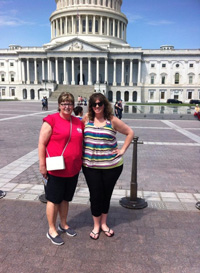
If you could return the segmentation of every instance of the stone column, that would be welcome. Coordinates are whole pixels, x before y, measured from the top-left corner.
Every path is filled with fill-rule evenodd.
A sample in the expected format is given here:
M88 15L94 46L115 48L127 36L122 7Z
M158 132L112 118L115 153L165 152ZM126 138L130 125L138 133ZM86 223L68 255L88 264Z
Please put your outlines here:
M27 59L27 82L25 83L30 84L30 77L29 64L29 59Z
M79 34L82 34L82 19L80 14L78 18L79 22Z
M129 82L129 86L133 86L133 60L130 60L130 73Z
M96 18L94 14L93 16L93 25L92 34L96 35L95 34L95 18Z
M55 79L57 84L59 84L58 75L58 58L55 58L55 76L56 78Z
M126 60L122 59L122 69L121 82L121 86L125 86L124 77L124 65L125 61Z
M113 86L116 86L117 85L116 80L116 59L114 59L113 68Z
M83 85L83 60L84 59L80 58L80 80L79 85Z
M113 19L113 37L115 37L115 19Z
M99 84L99 58L96 58L96 83Z
M92 81L91 68L91 58L88 58L88 83L86 84L91 85L92 85Z
M71 58L71 62L72 74L72 78L71 85L75 85L75 77L74 64L74 58Z
M51 59L47 58L47 81L51 80L50 79L50 60Z
M72 34L76 33L75 32L74 27L74 16L71 17L72 21Z
M139 84L140 86L141 82L141 60L138 60L138 81L137 86Z
M25 83L25 62L23 61L21 62L22 66L22 83Z
M63 58L63 85L66 85L66 58Z
M56 37L60 36L59 35L58 23L58 19L56 19Z
M100 20L100 35L102 35L102 29L103 21L103 17L101 15Z
M38 84L37 71L37 59L34 59L34 84Z
M107 36L109 36L109 18L107 18Z
M65 20L65 34L68 34L68 17L66 15Z
M117 33L117 37L120 38L120 21L118 20Z
M22 64L21 59L19 59L18 64L18 80L21 85L22 82Z
M42 59L42 80L45 80L45 70L44 63L44 59Z
M62 18L60 18L60 26L59 35L61 36L63 34L62 31Z
M108 60L109 59L105 58L105 83L108 84Z

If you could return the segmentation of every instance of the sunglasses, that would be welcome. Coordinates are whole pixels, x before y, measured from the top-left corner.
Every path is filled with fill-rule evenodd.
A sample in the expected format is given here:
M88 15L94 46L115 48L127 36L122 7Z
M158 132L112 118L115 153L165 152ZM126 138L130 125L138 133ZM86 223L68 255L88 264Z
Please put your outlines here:
M98 104L99 107L103 106L104 103L102 102L97 102L99 103L94 103L93 102L92 107L96 107Z

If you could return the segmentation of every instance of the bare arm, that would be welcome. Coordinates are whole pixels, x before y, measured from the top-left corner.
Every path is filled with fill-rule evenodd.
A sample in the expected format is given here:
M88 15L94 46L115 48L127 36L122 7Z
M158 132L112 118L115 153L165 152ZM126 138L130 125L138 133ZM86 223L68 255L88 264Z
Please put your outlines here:
M117 149L112 153L117 153L117 156L122 155L125 153L130 144L133 139L134 135L134 131L127 125L122 121L115 117L113 117L111 121L114 129L118 132L122 134L126 135L126 137L123 145L121 149Z
M50 125L46 122L44 122L41 128L39 139L38 148L39 162L39 166L40 172L46 179L47 177L46 160L46 147L50 138L50 137L52 133L52 129Z

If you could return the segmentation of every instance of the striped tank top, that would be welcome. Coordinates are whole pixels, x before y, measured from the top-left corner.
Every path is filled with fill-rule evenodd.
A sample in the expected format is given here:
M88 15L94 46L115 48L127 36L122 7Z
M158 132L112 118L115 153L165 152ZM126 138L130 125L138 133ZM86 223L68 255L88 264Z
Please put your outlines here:
M112 126L111 122L107 120L105 126L99 127L95 126L93 121L89 121L85 126L84 133L84 145L83 162L83 166L93 168L103 169L107 169L117 167L123 164L123 157L121 156L115 158L116 154L112 154L113 149L118 148L116 137L116 132Z

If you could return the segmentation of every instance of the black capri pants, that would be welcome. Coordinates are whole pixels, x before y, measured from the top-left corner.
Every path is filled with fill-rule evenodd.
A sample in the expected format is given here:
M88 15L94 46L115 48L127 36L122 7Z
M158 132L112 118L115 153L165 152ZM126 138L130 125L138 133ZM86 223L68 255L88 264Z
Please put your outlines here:
M121 165L121 166L110 169L98 169L85 167L83 166L83 170L89 190L90 194L91 210L93 216L98 217L103 213L103 214L107 214L109 210L110 205L110 201L114 187L123 169L123 165Z

